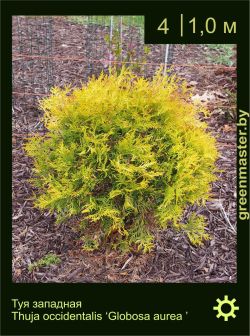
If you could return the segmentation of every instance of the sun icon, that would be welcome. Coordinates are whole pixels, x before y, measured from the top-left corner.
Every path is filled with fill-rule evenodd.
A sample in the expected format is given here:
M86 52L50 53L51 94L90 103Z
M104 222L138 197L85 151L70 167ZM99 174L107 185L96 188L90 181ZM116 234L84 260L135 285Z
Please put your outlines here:
M236 300L235 298L231 300L228 300L228 296L226 294L224 297L224 300L220 300L219 298L216 300L218 304L218 306L214 306L213 309L218 311L218 313L216 316L217 318L224 317L224 321L228 321L228 319L230 316L234 318L236 317L235 313L235 310L239 310L239 307L234 305L234 304ZM226 306L228 306L227 309L229 306L229 311L227 312L225 312ZM224 308L224 312L223 310L222 308Z

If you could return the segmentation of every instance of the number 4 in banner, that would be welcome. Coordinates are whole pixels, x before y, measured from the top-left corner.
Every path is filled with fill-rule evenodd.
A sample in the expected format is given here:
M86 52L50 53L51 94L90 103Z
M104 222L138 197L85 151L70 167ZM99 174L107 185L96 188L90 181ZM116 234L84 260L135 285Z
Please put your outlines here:
M162 31L164 31L164 34L167 34L169 29L167 26L167 18L165 18L158 27L157 30Z

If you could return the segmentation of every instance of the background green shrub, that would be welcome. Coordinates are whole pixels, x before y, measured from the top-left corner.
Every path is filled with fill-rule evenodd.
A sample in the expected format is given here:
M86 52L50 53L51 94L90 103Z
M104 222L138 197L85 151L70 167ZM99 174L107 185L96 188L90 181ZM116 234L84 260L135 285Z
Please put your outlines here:
M26 146L27 153L34 159L34 173L33 184L39 188L40 192L35 201L35 205L41 209L48 209L57 216L59 222L77 214L80 219L79 228L83 233L82 240L84 250L92 250L98 248L103 241L107 241L115 248L126 250L133 248L147 252L153 248L153 232L158 225L163 228L169 225L186 231L192 243L200 244L203 238L208 238L204 228L204 219L200 216L191 215L186 224L181 222L183 212L187 205L204 202L209 195L210 184L215 178L215 163L217 152L214 138L207 133L205 123L198 120L197 114L200 109L189 100L191 93L184 83L174 76L162 76L159 71L151 81L136 76L124 67L119 74L112 72L108 75L101 74L99 78L93 78L79 89L57 88L52 89L51 95L40 103L45 113L43 119L48 131L46 135L31 137Z

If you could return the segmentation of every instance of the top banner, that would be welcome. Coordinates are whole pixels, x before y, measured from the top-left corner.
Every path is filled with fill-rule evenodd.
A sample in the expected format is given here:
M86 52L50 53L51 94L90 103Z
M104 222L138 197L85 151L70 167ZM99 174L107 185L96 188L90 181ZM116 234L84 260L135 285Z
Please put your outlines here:
M164 44L173 43L215 43L219 41L226 43L237 43L239 36L245 35L248 31L248 24L247 9L248 3L244 2L232 3L218 2L214 3L208 2L202 2L198 3L193 1L187 2L172 2L168 3L158 2L156 4L157 11L145 14L145 43L160 43Z

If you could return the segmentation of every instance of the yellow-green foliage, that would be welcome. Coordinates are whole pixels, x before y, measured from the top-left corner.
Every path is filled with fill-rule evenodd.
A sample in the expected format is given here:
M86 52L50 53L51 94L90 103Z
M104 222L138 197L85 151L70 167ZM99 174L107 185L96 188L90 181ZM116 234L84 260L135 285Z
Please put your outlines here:
M40 259L35 262L30 264L28 267L28 268L30 272L35 268L43 267L52 265L59 264L61 261L61 259L56 255L52 253L49 253Z
M81 229L87 233L82 236L83 248L90 250L96 249L103 240L109 241L113 247L127 249L131 247L147 252L153 248L152 221L163 228L169 225L186 231L192 243L200 244L203 238L207 238L201 218L192 217L187 225L180 223L183 211L187 205L204 202L209 194L210 184L214 179L214 165L217 155L214 139L206 132L206 125L197 118L198 108L190 102L190 92L183 83L174 76L163 76L159 73L150 81L136 76L126 69L122 69L120 73L101 74L99 78L93 78L79 90L53 88L50 96L42 101L41 106L44 111L44 122L48 130L47 136L36 136L27 141L26 150L34 160L34 185L40 188L41 192L34 204L41 209L47 209L57 214L58 221L67 219L74 215L81 215Z

